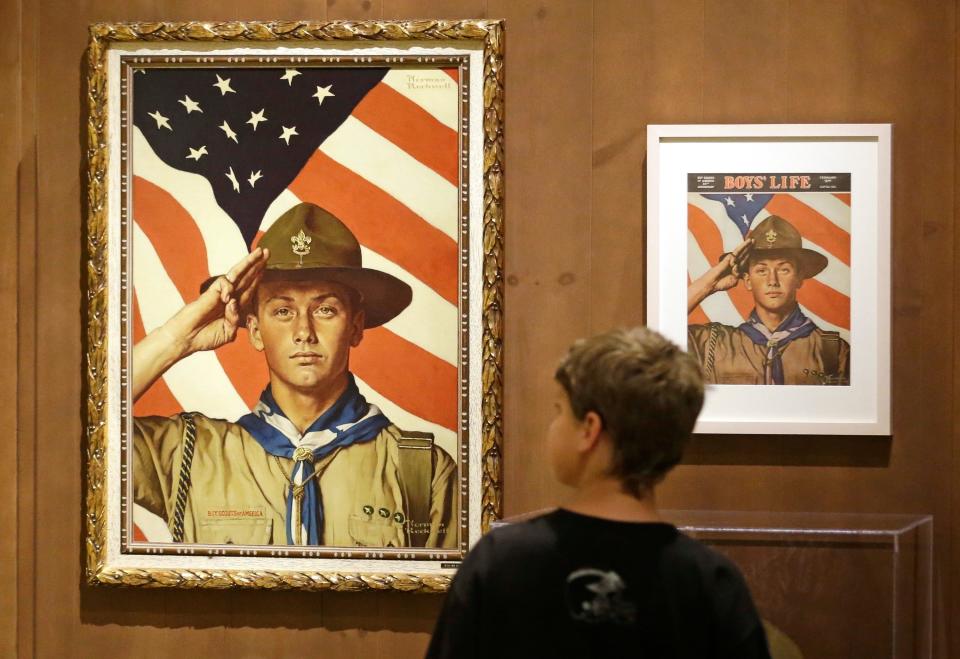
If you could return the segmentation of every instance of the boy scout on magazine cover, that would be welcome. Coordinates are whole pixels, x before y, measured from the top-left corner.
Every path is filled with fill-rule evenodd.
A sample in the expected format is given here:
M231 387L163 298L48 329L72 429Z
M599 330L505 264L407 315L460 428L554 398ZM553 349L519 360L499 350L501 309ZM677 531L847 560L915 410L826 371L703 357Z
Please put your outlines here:
M701 363L707 383L742 385L850 385L850 174L689 174L688 179L688 347Z

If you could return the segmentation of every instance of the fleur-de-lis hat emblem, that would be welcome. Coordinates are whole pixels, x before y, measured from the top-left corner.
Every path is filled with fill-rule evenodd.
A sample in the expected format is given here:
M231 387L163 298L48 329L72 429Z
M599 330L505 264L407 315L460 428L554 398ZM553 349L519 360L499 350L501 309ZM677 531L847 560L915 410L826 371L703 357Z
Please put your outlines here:
M259 239L257 245L269 250L269 257L263 275L263 282L282 280L336 282L349 287L356 292L364 313L364 328L373 328L388 322L408 307L412 300L412 289L408 284L390 273L363 267L361 245L349 227L328 211L312 203L300 203L285 212L275 220ZM249 308L239 315L244 324L248 315L255 312L255 308ZM201 293L217 278L212 275L201 287Z
M299 233L290 238L293 253L299 257L299 265L303 265L303 256L310 254L310 245L312 242L312 237L306 235L302 229L300 229Z
M802 236L796 227L784 218L774 215L770 215L759 223L746 237L754 240L749 256L750 259L759 259L788 257L795 259L803 278L808 278L818 275L827 265L827 257L817 251L804 247Z

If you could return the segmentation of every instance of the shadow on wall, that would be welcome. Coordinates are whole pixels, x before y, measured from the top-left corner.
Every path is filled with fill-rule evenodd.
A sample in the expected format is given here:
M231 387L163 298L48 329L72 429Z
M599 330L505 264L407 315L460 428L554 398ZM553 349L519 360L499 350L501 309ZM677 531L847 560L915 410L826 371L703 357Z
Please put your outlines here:
M686 449L683 464L694 465L753 465L776 466L821 466L885 468L889 466L892 441L891 436L778 435L735 435L699 434L694 436Z
M95 587L84 584L81 588L80 618L84 625L169 628L264 628L308 630L321 628L332 631L353 630L431 633L443 602L443 595L390 592L366 592L350 593L328 592L234 590L213 591L170 589L144 589L113 587Z

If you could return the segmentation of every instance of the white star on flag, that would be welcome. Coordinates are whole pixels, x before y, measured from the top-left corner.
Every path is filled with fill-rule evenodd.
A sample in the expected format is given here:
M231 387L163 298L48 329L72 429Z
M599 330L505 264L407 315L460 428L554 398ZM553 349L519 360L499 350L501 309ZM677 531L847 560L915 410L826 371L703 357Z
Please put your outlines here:
M254 131L255 131L259 123L267 121L264 115L265 109L261 109L259 112L255 113L251 111L251 118L245 123L252 124Z
M202 156L208 153L205 145L197 149L191 148L193 147L188 147L190 152L188 156L185 156L189 159L192 159L198 162Z
M730 197L729 196L725 198L725 201L727 205L732 207L736 205L734 200Z
M754 201L753 197L754 197L753 193L746 193L745 198L746 196L746 201L750 202Z
M330 90L333 85L328 85L324 87L317 86L317 91L312 97L318 99L318 105L322 105L324 98L335 96L335 94Z
M225 119L223 123L219 128L225 132L227 139L230 139L238 144L237 135L232 129L229 125Z
M169 122L167 117L164 117L158 110L152 113L148 113L150 117L154 119L157 123L157 129L164 127L172 131L172 128Z
M255 183L262 177L261 170L255 172L251 172L248 182L250 184L251 188L255 187Z
M298 135L297 131L295 126L289 128L284 126L282 129L282 133L279 137L279 139L284 140L287 145L289 145L289 141L292 136Z
M222 97L228 93L236 93L234 89L230 85L230 79L224 79L218 74L216 74L217 82L212 85L216 87L220 90Z
M231 166L228 172L224 175L229 179L232 184L233 188L236 192L240 192L240 188L238 180L235 175Z
M281 76L281 80L284 80L288 82L288 86L292 85L293 78L302 74L296 69L285 69L285 72L283 76Z
M202 110L197 102L193 101L189 96L185 95L184 99L178 101L183 104L189 114L195 111L202 113Z

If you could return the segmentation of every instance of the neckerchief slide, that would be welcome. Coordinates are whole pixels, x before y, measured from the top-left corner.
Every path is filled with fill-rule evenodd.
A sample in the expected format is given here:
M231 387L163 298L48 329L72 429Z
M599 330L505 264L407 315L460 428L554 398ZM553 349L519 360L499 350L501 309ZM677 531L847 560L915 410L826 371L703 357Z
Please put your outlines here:
M784 375L781 355L783 350L790 342L807 336L818 328L811 319L805 316L797 305L793 312L772 332L761 322L755 308L746 321L738 327L745 334L757 345L767 347L764 375L764 384L784 385Z
M292 545L318 545L322 543L323 507L314 467L315 463L339 449L373 440L390 422L375 405L368 403L357 388L353 375L349 374L348 385L337 401L301 434L277 404L268 385L254 410L237 421L260 445L268 454L295 460L289 479L290 485L286 506L286 541Z

